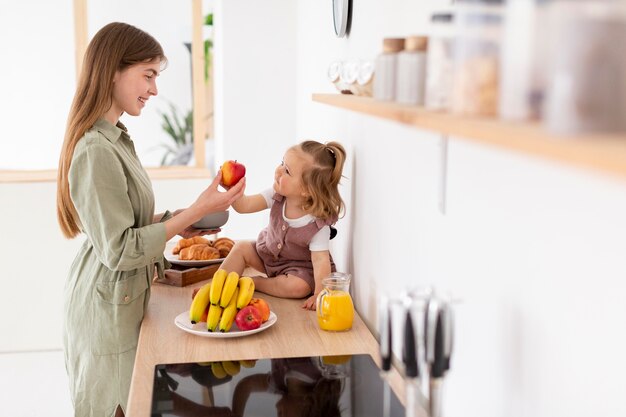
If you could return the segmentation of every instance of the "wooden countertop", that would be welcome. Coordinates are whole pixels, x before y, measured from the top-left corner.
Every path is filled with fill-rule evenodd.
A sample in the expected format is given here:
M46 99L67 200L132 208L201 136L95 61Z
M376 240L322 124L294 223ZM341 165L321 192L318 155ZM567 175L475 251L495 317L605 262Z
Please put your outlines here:
M154 366L158 364L287 357L357 354L370 354L379 365L378 343L357 314L352 329L347 332L334 333L320 330L317 323L316 312L301 309L302 300L281 299L262 294L256 294L267 300L278 319L275 325L264 331L246 337L214 339L197 336L181 331L174 323L174 317L189 309L193 288L201 286L204 282L182 288L169 286L157 283L153 284L148 310L142 324L128 402L127 417L149 417L151 405ZM404 393L400 375L394 370L391 376L391 386L403 403Z

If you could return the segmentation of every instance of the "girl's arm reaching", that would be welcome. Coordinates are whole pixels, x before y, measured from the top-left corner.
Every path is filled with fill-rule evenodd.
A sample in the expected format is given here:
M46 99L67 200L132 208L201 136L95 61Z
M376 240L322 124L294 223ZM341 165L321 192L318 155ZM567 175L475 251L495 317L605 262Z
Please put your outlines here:
M262 194L255 194L250 196L244 195L234 202L231 206L239 213L253 213L261 211L268 208L267 202L266 201Z
M302 307L311 310L316 310L316 301L317 295L322 291L322 279L326 277L331 273L330 254L328 250L323 251L311 251L311 258L313 267L315 283L314 294L305 301Z

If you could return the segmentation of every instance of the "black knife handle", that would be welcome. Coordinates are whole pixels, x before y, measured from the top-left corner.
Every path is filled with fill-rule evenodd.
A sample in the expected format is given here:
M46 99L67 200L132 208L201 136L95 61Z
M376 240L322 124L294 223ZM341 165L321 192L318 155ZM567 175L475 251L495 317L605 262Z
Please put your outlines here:
M431 376L434 378L439 378L443 376L445 372L449 367L449 359L445 352L444 338L445 330L443 325L444 323L443 311L439 310L436 323L434 346L434 358L431 367Z
M417 358L417 348L415 334L415 329L414 327L410 305L407 310L404 333L403 354L403 361L405 368L405 376L411 378L415 378L419 376L419 370Z
M391 322L391 318L390 314L387 318L387 327L388 331L386 333L386 338L385 342L388 347L388 354L382 356L382 371L389 371L391 368L391 362L392 357L391 352L392 341Z
M391 317L391 309L388 297L382 297L380 303L379 312L380 320L379 324L380 340L381 368L384 371L388 371L391 369L392 353L392 331L391 326L392 322Z

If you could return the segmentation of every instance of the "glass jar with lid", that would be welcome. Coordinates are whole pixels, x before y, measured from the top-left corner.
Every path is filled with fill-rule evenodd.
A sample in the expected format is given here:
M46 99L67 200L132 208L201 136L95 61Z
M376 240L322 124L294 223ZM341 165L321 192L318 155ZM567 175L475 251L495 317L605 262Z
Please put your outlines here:
M393 101L395 98L395 91L397 59L398 53L404 49L404 38L385 38L383 42L383 51L376 59L373 92L374 99L382 101Z
M500 77L499 70L500 41L503 11L501 4L491 3L459 3L456 12L456 23L457 35L454 48L454 72L451 110L455 113L479 116L496 116L498 110Z
M452 89L454 26L454 14L450 12L433 13L430 20L426 66L425 92L424 103L425 107L431 110L449 110L450 104L450 97Z
M550 60L548 71L545 110L545 119L548 129L556 133L571 134L601 132L626 132L626 56L620 46L626 44L626 4L622 1L593 0L567 1L559 0L549 4L549 26L548 37Z
M368 97L372 97L373 93L373 82L375 69L375 65L373 61L366 60L361 62L358 69L357 80L358 90L360 95Z
M428 43L428 38L424 36L410 36L405 39L405 49L398 54L397 68L396 89L395 98L398 103L416 105L424 105L424 87L426 71L426 54Z

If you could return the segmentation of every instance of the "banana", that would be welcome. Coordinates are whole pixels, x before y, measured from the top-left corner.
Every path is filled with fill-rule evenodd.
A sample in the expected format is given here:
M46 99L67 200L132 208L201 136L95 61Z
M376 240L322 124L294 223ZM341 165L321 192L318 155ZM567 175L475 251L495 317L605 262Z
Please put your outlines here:
M223 308L225 308L228 306L233 295L238 286L239 276L237 272L229 272L223 286L219 305Z
M207 319L207 328L209 332L218 331L218 326L223 309L219 305L215 304L210 304L209 311Z
M237 301L237 309L240 309L246 306L251 300L255 290L255 286L252 278L248 277L241 277L239 280L239 293Z
M212 362L211 365L211 370L215 377L219 378L217 379L222 379L228 376L221 362Z
M204 312L206 308L209 303L209 298L211 285L208 283L201 287L193 299L191 305L189 312L189 317L192 324L200 322Z
M228 272L222 269L220 269L215 272L211 283L210 292L210 302L213 306L219 304L220 299L224 283L226 279Z
M238 296L239 289L236 287L234 293L231 298L230 302L223 311L220 319L219 326L219 332L228 332L231 328L234 320L237 313L236 303Z
M239 361L241 365L242 366L246 368L252 368L255 366L256 362L256 360L241 360Z
M240 363L237 361L222 361L222 366L225 371L228 375L233 376L237 375L240 371Z
M244 307L249 304L250 300L252 299L255 288L252 278L248 277L241 277L239 280L239 293L237 301L237 309L240 309Z

